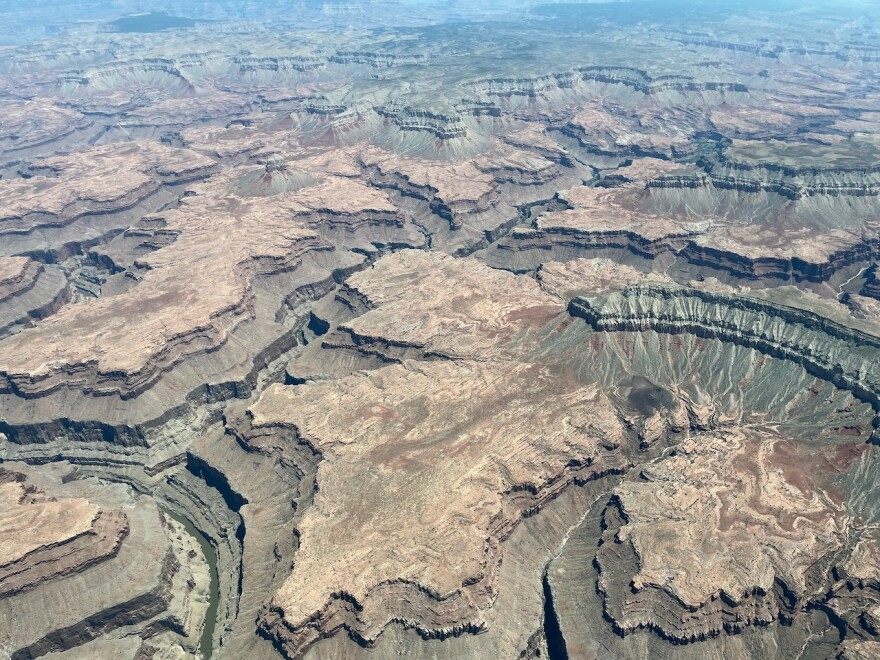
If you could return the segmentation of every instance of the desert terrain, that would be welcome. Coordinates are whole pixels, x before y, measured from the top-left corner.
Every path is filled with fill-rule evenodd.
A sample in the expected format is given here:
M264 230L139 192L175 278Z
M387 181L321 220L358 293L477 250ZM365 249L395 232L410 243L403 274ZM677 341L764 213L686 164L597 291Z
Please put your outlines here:
M189 2L182 5L35 1L0 15L0 658L98 659L266 658L331 659L880 658L880 103L880 9L867 2L734 2L721 7L685 0L544 4L523 0L466 2Z

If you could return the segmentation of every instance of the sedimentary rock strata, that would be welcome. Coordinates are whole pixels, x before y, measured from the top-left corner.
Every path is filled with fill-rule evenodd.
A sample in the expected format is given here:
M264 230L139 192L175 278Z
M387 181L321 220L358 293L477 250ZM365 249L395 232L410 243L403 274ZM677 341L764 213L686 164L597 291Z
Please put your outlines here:
M131 207L156 192L162 184L192 181L203 177L211 170L213 162L191 151L170 149L150 141L116 146L100 147L79 154L75 157L59 156L39 161L33 166L27 179L4 180L1 185L3 205L0 209L0 231L11 234L32 232L35 228L68 224L81 216Z
M31 353L9 343L3 370L13 391L26 395L54 389L60 376L66 382L66 373L79 372L81 387L98 393L116 390L122 393L136 392L149 385L159 372L180 359L180 351L202 350L222 344L230 330L250 314L248 294L250 272L259 272L262 259L271 270L273 260L282 260L276 267L283 268L319 245L318 235L304 228L283 229L281 213L276 214L276 226L262 225L274 235L273 243L258 242L255 254L239 239L232 242L234 251L230 251L219 229L224 222L230 228L248 216L244 209L237 209L240 214L236 219L229 207L191 208L173 211L156 220L169 232L181 234L177 240L136 263L143 274L137 286L118 296L103 298L87 308L72 304L38 326L21 334L17 340L35 348ZM214 252L203 252L204 264L217 269L213 272L197 267L211 284L212 300L202 296L204 289L195 278L180 281L175 272L180 253L190 253L194 244L210 249L204 239L212 236L220 239ZM76 332L83 342L71 345L64 341L70 332ZM251 217L269 220L257 210ZM110 319L128 319L126 323L111 323ZM295 256L286 249L299 245Z
M2 473L4 560L0 577L4 606L0 621L0 639L11 658L30 658L87 644L100 636L125 636L144 639L163 629L174 631L157 644L170 652L194 654L203 624L207 597L204 588L208 569L201 551L179 525L161 512L151 500L136 496L123 486L101 488L97 483L74 482L67 486L57 472L50 478L31 476L29 467L14 464ZM45 616L47 603L65 602L65 609Z
M2 107L4 115L4 125L0 134L0 145L7 158L19 156L21 151L62 140L76 131L86 129L92 123L86 116L74 110L54 105L51 99L31 99L29 100L4 100Z
M592 302L582 298L573 300L569 308L573 314L585 319L597 329L604 331L649 329L672 333L688 333L755 348L767 354L798 363L811 373L849 391L876 409L880 403L874 356L878 341L876 327L871 324L859 324L856 320L840 323L819 315L809 308L809 302L796 295L785 304L747 297L673 286L643 285L631 287Z
M372 310L340 325L339 333L347 333L356 345L376 343L405 348L415 348L427 354L450 358L495 356L510 352L509 343L519 339L528 341L528 335L550 321L561 311L560 302L543 292L536 283L473 263L464 266L455 258L408 250L392 259L379 260L372 269L352 276L346 283L348 289ZM455 290L454 303L451 307L443 296L449 290ZM404 309L409 319L406 323L399 323Z
M26 257L5 257L0 260L0 303L26 291L32 287L42 268L40 264Z
M296 445L305 445L318 456L316 500L296 528L299 545L294 573L284 582L263 617L263 629L296 656L322 636L341 627L371 645L392 621L401 620L434 638L484 629L486 612L493 604L502 544L523 516L540 508L573 481L586 481L620 469L626 460L617 451L626 438L615 412L599 391L514 358L523 351L523 338L551 322L564 308L532 283L530 294L515 290L520 278L473 263L466 267L455 258L410 251L380 260L372 269L350 277L346 287L372 310L339 329L356 338L350 350L369 350L371 340L388 347L413 347L439 356L450 350L442 342L469 326L475 343L460 347L457 361L406 362L331 382L268 389L252 409L246 439L261 448L268 442L295 457ZM337 533L382 541L381 557L368 542L363 552L352 554L334 539ZM436 307L436 292L450 285L460 292L459 305L444 312ZM403 306L422 324L408 328L393 324ZM347 483L361 492L361 506L355 509L340 487ZM407 506L400 507L400 494L407 493ZM355 426L366 414L371 421ZM511 297L497 295L508 287ZM412 533L415 519L421 531Z
M579 295L596 295L611 291L621 290L627 286L643 280L650 280L659 282L670 281L666 276L655 273L648 273L606 258L576 259L566 262L551 262L543 264L536 270L536 278L542 289L564 301L569 301Z
M333 246L322 240L320 234L339 219L350 224L372 219L395 226L404 224L382 193L341 177L325 177L303 190L270 198L213 197L209 187L183 200L178 208L150 216L141 222L142 235L161 240L157 250L136 258L130 270L138 284L121 294L100 299L88 306L69 305L42 323L9 342L3 368L10 391L29 397L75 383L91 394L117 392L124 397L143 391L164 371L194 352L210 351L222 345L235 327L255 314L252 281L256 276L296 269L310 253L333 250ZM194 270L194 276L181 281L178 269L185 263ZM81 338L75 345L63 341L71 331ZM71 382L65 374L77 372L80 376Z
M105 512L84 499L51 500L41 493L29 492L23 483L24 475L5 471L0 475L4 505L4 519L2 523L4 546L0 547L4 560L0 570L0 592L4 597L37 587L40 583L67 574L79 572L114 555L128 532L127 518L120 512Z
M394 191L404 199L409 198L418 200L423 204L410 207L416 222L431 236L436 247L449 252L468 251L481 242L502 235L511 227L511 218L517 215L516 206L537 201L547 197L561 182L576 179L579 171L569 162L561 166L560 153L546 152L546 147L526 150L496 141L483 153L474 158L449 162L401 156L374 148L361 149L356 156L372 184ZM530 132L526 139L531 143L541 141Z
M842 660L869 660L876 657L880 651L880 642L872 641L848 641L841 645L841 649L836 657Z
M431 658L655 658L871 657L880 638L877 484L880 214L878 183L880 16L873 8L673 7L667 3L340 3L186 3L187 16L136 13L130 1L103 6L35 0L0 20L9 43L0 53L0 500L0 652L15 657Z
M570 483L621 466L613 452L624 436L619 422L599 392L516 363L484 363L462 364L433 362L417 366L389 366L371 375L353 376L334 383L268 390L253 409L253 432L264 433L273 426L287 427L323 457L316 476L319 490L313 506L298 527L299 547L293 572L275 596L262 625L294 655L341 625L367 643L373 643L390 621L401 620L434 638L485 628L484 611L494 603L498 566L502 559L499 546L526 512L541 506ZM353 535L363 540L362 550L352 552L343 540ZM351 438L344 433L356 420L365 420Z
M705 169L691 170L681 166L654 167L647 158L638 168L634 165L606 175L601 183L606 187L581 187L558 194L565 207L539 215L529 230L517 230L491 253L492 262L503 263L508 256L499 251L513 251L514 257L527 263L575 250L583 255L592 250L612 248L626 250L644 258L654 259L665 254L676 255L692 263L754 280L763 277L821 281L853 262L872 257L877 251L876 201L868 183L857 183L844 167L817 175L829 181L810 188L801 181L803 175L786 169L785 164L765 166L785 184L765 184L757 166L726 178L716 173L725 166L706 160ZM827 213L838 213L847 220L829 223Z
M607 614L622 634L646 626L673 640L689 641L791 618L822 591L823 574L821 560L845 547L850 519L829 476L807 469L809 452L801 453L797 445L768 431L746 430L697 435L676 447L674 453L640 469L637 480L626 481L615 489L604 520L607 528L596 559L600 569L599 586Z

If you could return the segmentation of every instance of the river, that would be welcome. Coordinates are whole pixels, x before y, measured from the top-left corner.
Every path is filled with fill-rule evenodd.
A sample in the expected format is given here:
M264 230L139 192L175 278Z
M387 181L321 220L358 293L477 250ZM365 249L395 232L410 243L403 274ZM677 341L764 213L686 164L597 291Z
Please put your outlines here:
M208 564L210 577L209 596L209 603L205 618L205 622L199 645L199 651L205 660L211 658L213 650L213 638L217 620L217 615L219 604L219 582L216 553L208 538L187 519L171 510L161 508L164 513L182 525L188 533L196 539Z

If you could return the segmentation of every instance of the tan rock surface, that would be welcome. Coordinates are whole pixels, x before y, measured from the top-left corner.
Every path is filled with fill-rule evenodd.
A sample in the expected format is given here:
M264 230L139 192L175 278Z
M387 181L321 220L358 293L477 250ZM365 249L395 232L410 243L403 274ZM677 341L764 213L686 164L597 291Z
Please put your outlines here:
M637 188L631 187L609 189L584 186L560 193L560 197L572 205L574 209L546 213L537 219L538 229L550 229L576 231L601 234L615 234L630 233L651 241L673 236L686 236L704 231L712 224L710 219L697 219L652 212L639 208Z
M435 212L445 218L452 229L459 229L468 222L468 218L489 212L502 202L501 193L503 184L514 182L528 184L552 182L560 170L554 162L534 151L528 151L495 139L487 151L469 159L450 162L398 155L372 146L362 147L358 153L358 159L366 168L374 168L390 185L414 194L430 202ZM549 152L549 156L556 157L557 152Z
M539 123L531 123L525 127L508 133L501 138L507 143L519 147L523 147L536 148L547 154L554 154L558 156L563 156L566 152L547 132Z
M169 148L158 143L147 141L98 147L78 153L74 156L56 156L39 161L33 177L26 179L0 179L0 233L26 233L37 226L68 224L83 212L124 207L153 192L166 180L184 180L213 166L214 162L193 151Z
M693 171L693 165L650 157L632 159L630 164L614 169L611 175L622 177L630 182L647 182L661 177L682 174Z
M10 152L58 140L78 129L86 126L91 122L84 115L72 109L60 107L51 99L42 99L18 100L4 99L0 107L4 119L0 132L0 149Z
M601 567L600 588L605 597L606 611L624 633L648 625L675 639L695 639L716 634L722 629L769 622L803 607L813 594L812 571L817 560L845 547L851 517L842 504L842 495L805 449L766 430L741 429L697 435L677 446L675 452L641 469L641 480L628 480L614 490L614 501L623 519L619 529L611 528L597 558ZM635 572L624 578L617 557L623 546L631 546L637 565ZM655 590L671 595L682 611L666 612L669 605L652 594ZM783 584L792 602L775 602L774 584ZM837 458L845 457L847 449L841 447ZM839 459L832 469L844 470ZM861 451L853 447L854 457Z
M0 484L0 496L2 503L0 510L0 557L3 557L3 565L14 562L37 549L67 541L90 530L96 517L100 511L98 507L83 499L73 499L58 501L28 501L27 492L21 483L14 481Z
M42 265L26 257L0 257L0 302L20 293L33 285L34 281L42 269Z
M643 109L637 114L628 112L628 108L618 107L600 102L588 103L572 118L571 124L578 132L580 139L599 151L613 153L624 153L633 148L641 152L652 152L658 154L671 155L677 151L688 151L691 140L688 129L679 125L693 119L689 117L675 117L677 108Z
M376 309L342 325L342 329L366 341L373 339L403 346L415 346L431 353L454 357L472 357L492 355L507 351L506 344L516 337L528 341L530 331L538 329L564 310L560 300L542 291L536 281L492 269L473 261L462 261L453 257L420 251L406 251L377 262L371 270L353 275L346 284Z
M335 215L384 214L395 224L401 221L383 193L359 182L326 175L304 190L268 197L241 198L233 195L217 196L217 187L227 187L221 180L201 185L197 195L183 199L180 207L148 218L147 223L173 242L138 259L136 265L142 273L138 285L119 295L102 298L87 305L73 304L0 346L0 369L25 390L46 391L72 371L83 375L69 382L98 391L136 391L148 386L162 371L192 353L209 350L223 344L231 331L254 313L251 280L259 274L294 269L308 252L333 249L316 232ZM192 276L180 277L183 270Z
M491 193L493 177L479 169L475 163L468 161L461 163L447 163L403 157L375 148L368 148L359 155L365 164L379 167L383 171L400 174L413 184L417 186L436 190L439 197L449 204L459 202L476 203Z
M606 258L588 259L584 258L563 262L548 262L541 265L536 272L536 278L540 284L541 288L566 302L578 295L599 295L610 291L622 289L631 284L646 280L671 282L670 277L657 273L646 273L635 268Z
M807 229L793 230L769 227L731 227L694 239L697 245L730 252L750 259L773 258L788 260L799 259L812 263L823 264L836 254L852 250L861 243L863 236L860 231L836 230L821 232Z
M128 381L121 387L129 390L145 384L165 365L180 359L180 355L222 344L229 331L249 315L249 280L258 272L292 264L306 252L320 247L317 234L301 226L290 225L283 210L241 205L229 200L217 203L201 199L164 215L165 231L181 233L175 242L141 260L146 271L138 285L122 295L101 299L89 305L69 305L42 323L17 336L0 349L0 369L13 378L22 377L45 390L38 382L70 370L95 372L99 380L105 373L113 388L112 380L120 374ZM179 267L186 267L194 277L181 279Z
M604 448L620 445L624 431L602 393L533 366L507 362L462 363L433 362L416 365L387 367L376 372L294 388L276 386L267 390L252 409L255 432L274 426L295 427L300 438L324 456L317 475L318 495L298 529L300 543L293 572L272 602L289 632L275 631L294 654L317 639L321 631L343 624L369 643L394 619L403 620L433 636L445 631L482 628L485 608L492 606L500 543L529 508L540 505L574 479L619 466L619 458ZM356 547L346 543L352 536L360 540Z
M91 566L111 558L118 550L128 531L128 522L125 514L118 511L104 511L93 503L83 498L58 498L48 496L31 485L24 485L24 475L0 468L0 500L3 506L0 512L0 595L6 597L32 589L61 576L82 572Z
M459 342L455 360L408 362L331 381L268 388L251 409L250 443L290 432L319 455L316 500L296 528L300 543L292 573L278 592L263 626L295 656L324 634L342 627L371 644L392 620L403 620L432 637L480 630L493 603L500 544L526 513L540 507L568 485L619 469L626 461L619 452L626 434L610 401L599 391L553 369L517 361L518 354L534 343L534 335L562 313L563 302L543 292L534 280L496 271L474 262L420 251L406 251L381 259L372 269L352 275L346 285L373 309L351 322L352 331L394 345L420 346L433 353L453 350L452 338ZM439 306L438 299L454 290L454 304ZM353 535L364 541L355 548L343 542ZM400 323L403 308L416 324Z
M837 660L877 660L880 656L880 642L871 640L867 641L847 640L841 646L840 651L836 657Z
M193 657L209 601L218 598L213 657L442 660L552 656L556 618L571 657L695 660L870 655L880 627L877 526L876 422L876 273L859 271L878 258L880 167L877 73L880 17L870 2L824 10L770 7L678 12L666 6L509 2L302 2L190 3L192 27L151 32L152 15L128 16L136 32L114 32L114 18L143 9L137 1L35 0L1 16L0 94L0 460L17 461L47 495L29 490L5 515L30 506L45 540L17 518L24 545L0 539L0 600L0 649L28 658L68 648L68 657ZM634 294L602 328L572 296L600 297L647 280L655 293ZM577 537L566 575L550 575L555 561ZM161 512L168 508L204 533L204 539ZM585 588L560 599L560 582ZM216 552L216 576L200 558ZM599 563L607 594L596 593ZM671 282L697 291L678 296Z
M96 489L96 483L66 484L46 480L47 492L61 494L72 491L94 495L104 511L98 521L115 517L124 524L103 556L82 556L99 544L85 545L91 533L56 546L37 551L25 557L31 562L2 583L38 572L41 579L27 584L27 588L4 592L4 607L0 609L0 644L14 657L40 657L52 651L80 646L102 636L148 636L167 629L185 655L193 656L204 618L208 569L193 538L172 521L166 521L150 497L133 496L125 486L105 484ZM53 562L66 570L47 571ZM59 504L79 500L59 497Z

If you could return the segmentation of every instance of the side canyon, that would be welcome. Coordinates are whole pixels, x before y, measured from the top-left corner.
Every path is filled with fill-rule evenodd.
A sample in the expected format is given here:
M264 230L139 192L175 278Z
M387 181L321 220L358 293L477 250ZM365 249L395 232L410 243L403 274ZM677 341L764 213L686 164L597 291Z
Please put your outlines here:
M511 658L880 658L880 211L880 12L869 3L706 6L696 2L541 4L517 0L472 3L194 2L144 15L133 1L98 7L35 0L30 7L0 13L0 344L0 658L281 658L317 660Z

